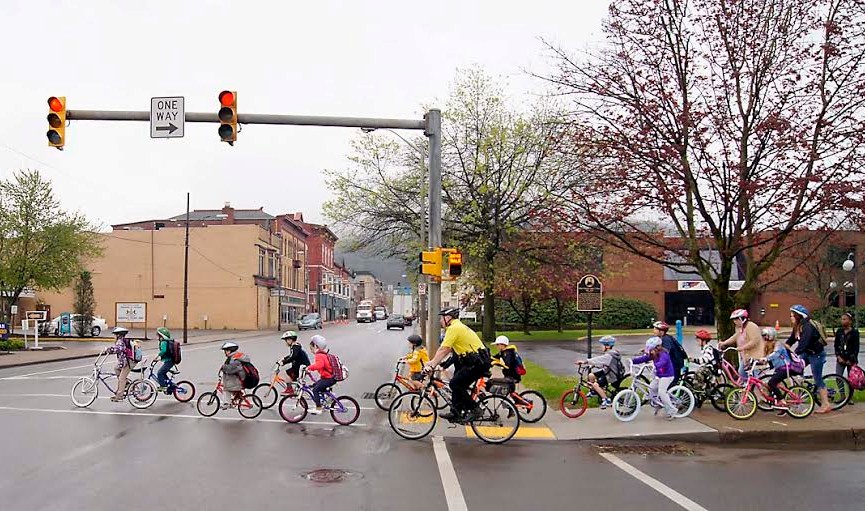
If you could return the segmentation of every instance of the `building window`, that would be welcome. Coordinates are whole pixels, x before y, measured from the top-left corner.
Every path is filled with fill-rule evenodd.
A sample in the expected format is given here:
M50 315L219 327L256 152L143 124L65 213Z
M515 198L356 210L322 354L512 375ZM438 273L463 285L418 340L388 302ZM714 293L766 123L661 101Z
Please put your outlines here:
M258 276L265 276L265 260L266 256L264 248L259 248L259 255Z
M276 254L271 251L268 255L268 272L266 276L271 278L275 276L276 272Z

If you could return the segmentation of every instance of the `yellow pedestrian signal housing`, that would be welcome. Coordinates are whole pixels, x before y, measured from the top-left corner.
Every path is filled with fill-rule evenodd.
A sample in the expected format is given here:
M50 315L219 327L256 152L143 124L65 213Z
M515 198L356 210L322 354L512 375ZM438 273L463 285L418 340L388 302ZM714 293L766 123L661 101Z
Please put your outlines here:
M451 277L457 277L461 275L462 271L462 254L458 252L454 252L449 254L448 261L448 272Z
M237 107L237 95L236 91L226 91L221 92L219 95L220 109L218 113L220 124L218 129L218 133L222 141L227 142L231 145L237 140L237 126L238 122Z
M442 265L442 253L440 248L437 248L432 251L424 251L420 253L420 258L419 273L423 275L427 275L439 278L441 277Z
M49 142L49 146L62 150L65 144L66 105L66 97L50 97L48 100L49 112L47 116L47 120L49 125L49 129L46 134Z

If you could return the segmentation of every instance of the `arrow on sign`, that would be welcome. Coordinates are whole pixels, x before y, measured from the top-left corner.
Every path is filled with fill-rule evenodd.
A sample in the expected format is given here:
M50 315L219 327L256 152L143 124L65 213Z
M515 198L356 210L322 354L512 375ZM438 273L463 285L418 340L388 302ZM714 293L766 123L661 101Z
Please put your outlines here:
M168 131L170 135L171 134L179 128L172 123L168 123L170 124L167 126L158 126L154 129L157 131Z

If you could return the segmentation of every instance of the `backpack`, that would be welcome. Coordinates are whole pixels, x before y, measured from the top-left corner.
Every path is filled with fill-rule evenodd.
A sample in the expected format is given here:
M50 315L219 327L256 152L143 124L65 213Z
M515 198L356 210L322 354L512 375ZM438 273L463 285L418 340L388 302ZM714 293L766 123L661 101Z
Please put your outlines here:
M613 355L611 352L611 358L612 362L610 368L611 366L612 371L616 377L615 381L609 383L614 383L620 381L623 377L625 373L625 368L623 363L621 359L621 355L617 353Z
M170 339L166 341L168 342L167 349L173 364L177 365L181 363L181 348L180 343L175 340Z
M334 380L338 382L347 379L348 375L348 371L337 356L328 352L326 355L328 359L330 365Z
M854 365L849 368L848 379L852 387L856 390L860 390L865 389L865 371L858 365Z
M518 351L514 350L516 365L516 369L515 367L516 374L520 376L524 376L527 372L525 367L523 363L523 360L521 356Z
M684 365L684 363L687 358L687 353L679 342L671 336L667 335L671 340L670 344L672 347L669 354L673 365L677 372L680 372Z
M129 347L125 349L125 354L128 359L134 362L141 362L143 358L143 352L139 344L135 341L129 341Z
M252 363L241 360L241 364L244 370L243 381L242 380L243 387L247 389L251 389L255 387L259 384L260 380L259 373L257 369Z
M804 360L791 350L787 350L788 355L789 354L791 362L789 366L789 371L794 372L798 374L802 374L804 372L805 364Z
M827 346L828 342L827 341L828 337L825 328L822 323L816 320L811 319L810 321L817 331L819 335L819 341L823 346Z

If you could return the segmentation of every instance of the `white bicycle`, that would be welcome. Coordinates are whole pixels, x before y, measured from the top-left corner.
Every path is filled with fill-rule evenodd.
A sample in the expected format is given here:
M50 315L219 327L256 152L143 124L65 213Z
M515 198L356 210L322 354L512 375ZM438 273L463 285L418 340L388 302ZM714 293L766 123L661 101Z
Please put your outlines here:
M649 396L648 404L657 410L663 409L663 405L657 395L651 395L651 388L644 378L639 377L645 372L651 372L651 364L634 365L632 361L631 366L632 381L630 387L617 394L613 400L613 413L618 420L625 422L633 421L639 413L645 396ZM679 384L671 387L667 390L672 403L678 410L673 416L678 419L686 417L694 410L695 400L693 393L683 385Z
M117 378L116 374L102 371L102 367L109 355L103 352L95 360L91 376L83 376L75 382L70 392L73 403L76 407L83 408L89 407L98 397L100 381L110 394L115 394L117 387ZM144 379L140 377L132 380L127 378L127 383L125 396L130 405L138 409L144 409L149 407L157 400L157 390L152 381ZM139 363L142 367L146 362L145 358Z

